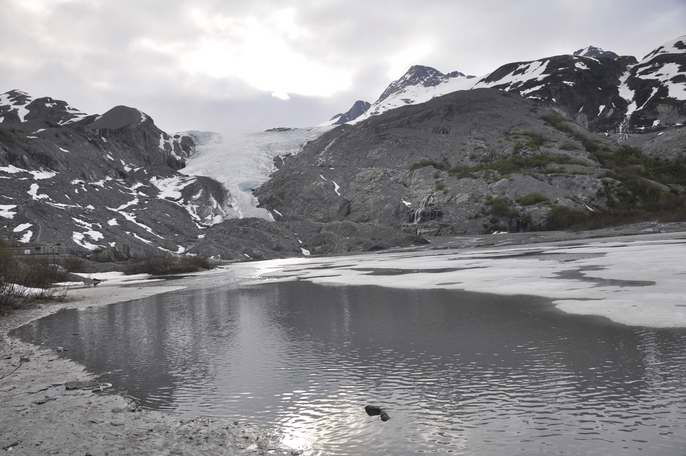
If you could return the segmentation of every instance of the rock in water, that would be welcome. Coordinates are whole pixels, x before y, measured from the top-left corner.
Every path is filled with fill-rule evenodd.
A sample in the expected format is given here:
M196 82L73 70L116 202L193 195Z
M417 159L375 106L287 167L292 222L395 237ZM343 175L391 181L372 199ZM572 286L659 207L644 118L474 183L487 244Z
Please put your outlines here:
M381 421L385 422L391 419L387 412L380 407L378 406L372 405L368 405L364 407L366 412L368 416L380 416Z
M369 416L376 416L381 415L382 411L381 407L373 405L369 405L365 406L365 411L368 415Z

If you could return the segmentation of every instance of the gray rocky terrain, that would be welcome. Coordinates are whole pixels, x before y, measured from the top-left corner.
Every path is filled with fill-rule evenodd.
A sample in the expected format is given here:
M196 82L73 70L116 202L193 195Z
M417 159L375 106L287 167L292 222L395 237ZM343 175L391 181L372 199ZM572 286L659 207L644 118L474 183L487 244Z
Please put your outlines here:
M1 95L9 103L2 106L4 116L0 125L0 195L1 201L0 226L8 236L24 243L61 242L67 249L77 251L108 251L115 257L155 250L183 253L191 246L206 227L223 220L229 207L227 191L218 183L209 178L184 176L177 171L194 151L195 144L191 136L181 134L171 135L159 129L150 117L135 108L118 106L99 116L80 113L66 103L48 98L34 99L18 90Z
M44 243L59 243L69 252L110 260L126 259L131 256L192 253L242 260L307 254L306 242L315 251L333 253L368 248L378 248L410 242L414 239L401 232L390 234L388 227L362 226L347 229L346 242L339 240L340 226L328 228L311 224L299 236L286 224L276 224L260 219L236 219L231 206L231 196L222 184L208 177L184 175L181 171L198 144L216 140L216 134L196 131L171 135L159 129L148 115L134 108L118 106L101 115L87 115L71 107L66 102L45 98L32 99L28 94L16 90L2 94L0 108L0 227L5 237L29 248Z
M534 230L568 226L583 220L600 220L609 214L674 208L682 204L684 192L683 147L681 128L653 137L653 141L671 141L679 147L656 158L624 143L617 143L617 138L593 133L566 115L564 110L554 105L524 98L514 93L489 88L455 92L424 103L392 110L354 125L343 125L308 143L298 155L287 158L269 181L255 192L262 205L280 215L282 221L307 220L323 223L346 221L401 227L406 230L432 235ZM655 152L661 147L657 143L651 146Z

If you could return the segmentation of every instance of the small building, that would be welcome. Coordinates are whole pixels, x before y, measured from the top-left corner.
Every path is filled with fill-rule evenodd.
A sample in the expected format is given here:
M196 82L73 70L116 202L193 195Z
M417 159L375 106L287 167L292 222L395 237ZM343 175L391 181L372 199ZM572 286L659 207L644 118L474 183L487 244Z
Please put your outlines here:
M5 249L13 255L21 256L25 256L29 255L34 256L60 256L66 254L65 246L60 242L37 242L33 243L19 244L8 245Z

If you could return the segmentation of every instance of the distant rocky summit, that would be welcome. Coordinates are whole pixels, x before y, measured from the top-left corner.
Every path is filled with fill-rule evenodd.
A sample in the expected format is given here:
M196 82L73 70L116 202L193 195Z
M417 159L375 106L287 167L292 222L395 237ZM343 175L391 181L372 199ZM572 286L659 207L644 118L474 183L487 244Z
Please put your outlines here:
M370 108L371 104L368 102L361 100L356 100L353 104L349 110L344 113L340 113L333 116L328 122L333 125L338 125L350 122L357 119L365 113Z

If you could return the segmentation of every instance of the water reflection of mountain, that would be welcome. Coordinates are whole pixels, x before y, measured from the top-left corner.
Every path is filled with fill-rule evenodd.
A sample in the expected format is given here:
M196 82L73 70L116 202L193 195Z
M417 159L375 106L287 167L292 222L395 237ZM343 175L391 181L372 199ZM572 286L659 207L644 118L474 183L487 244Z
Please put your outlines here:
M516 450L539 448L530 442L544 441L553 447L609 451L627 443L627 434L636 440L686 443L685 385L686 381L686 331L624 327L601 319L560 314L543 299L525 296L508 297L442 290L405 290L376 287L326 287L301 281L236 289L189 290L80 312L64 311L17 331L24 338L70 349L66 354L97 372L111 371L107 377L149 405L192 414L219 414L271 423L280 428L286 441L305 448L315 447L329 454L366 454L373 442L377 450L392 453L400 447L417 451L446 446L495 455L504 443ZM367 402L383 403L391 412L393 426L371 426L359 413Z

